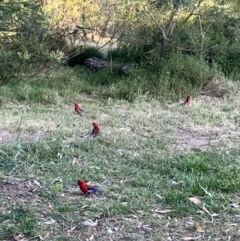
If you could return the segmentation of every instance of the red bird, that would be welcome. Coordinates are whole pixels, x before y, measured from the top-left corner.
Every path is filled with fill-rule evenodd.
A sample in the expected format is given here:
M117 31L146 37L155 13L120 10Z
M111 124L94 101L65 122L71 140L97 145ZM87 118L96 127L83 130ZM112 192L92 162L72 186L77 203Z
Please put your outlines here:
M187 97L184 103L183 102L183 106L189 106L191 102L191 96L187 96Z
M81 115L84 111L78 103L74 103L75 108L75 112L80 115Z
M98 192L99 190L97 186L93 186L86 184L83 180L79 179L78 180L77 182L80 189L84 194L92 194Z
M93 122L93 129L91 133L91 136L95 137L99 135L100 134L100 130L99 126L97 122Z

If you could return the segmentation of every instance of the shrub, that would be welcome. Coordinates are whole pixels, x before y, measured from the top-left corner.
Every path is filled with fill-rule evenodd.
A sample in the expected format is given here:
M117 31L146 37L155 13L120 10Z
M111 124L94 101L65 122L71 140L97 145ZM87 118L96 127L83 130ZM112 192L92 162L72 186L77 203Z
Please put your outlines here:
M158 81L156 76L154 82L157 81L160 83L155 83L155 88L161 88L162 91L166 92L170 92L176 96L182 96L180 95L190 94L195 91L201 89L203 85L210 82L214 78L215 74L215 68L210 68L207 63L198 56L192 56L184 55L180 52L173 52L163 58L157 56L153 56L153 65L150 70L158 76ZM165 88L165 90L162 89Z
M145 54L151 49L151 45L123 45L121 46L108 52L108 59L113 59L111 60L123 63L132 63L130 62L140 63L145 58Z

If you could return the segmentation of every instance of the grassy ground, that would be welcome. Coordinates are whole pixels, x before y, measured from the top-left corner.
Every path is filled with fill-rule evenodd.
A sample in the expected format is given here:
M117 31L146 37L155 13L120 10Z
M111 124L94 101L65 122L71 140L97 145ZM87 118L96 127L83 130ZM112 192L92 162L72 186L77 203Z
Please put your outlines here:
M192 105L187 108L181 107L182 99L175 103L166 103L153 100L149 101L139 98L131 103L122 100L102 99L97 96L78 94L67 86L65 96L63 89L41 92L45 99L54 101L39 102L34 99L36 89L18 86L17 99L8 90L14 87L2 87L1 92L5 94L0 111L0 222L0 240L7 240L155 240L240 240L240 167L239 145L240 141L240 97L237 93L240 89L238 84L228 84L235 90L234 94L221 98L202 96L193 99ZM80 193L76 182L79 177L101 188L99 195L85 196ZM98 120L101 130L101 136L93 139L89 138L93 120ZM74 113L73 101L78 101L87 112L81 117ZM23 96L23 101L19 101L19 96Z

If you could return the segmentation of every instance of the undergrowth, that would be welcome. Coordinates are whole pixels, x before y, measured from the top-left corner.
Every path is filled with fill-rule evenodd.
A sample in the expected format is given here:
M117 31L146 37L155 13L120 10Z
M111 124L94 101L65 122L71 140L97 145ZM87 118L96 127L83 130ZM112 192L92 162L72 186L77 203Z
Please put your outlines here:
M177 66L173 63L166 68L164 63L160 66L151 67L155 70L145 69L133 67L130 70L130 74L126 76L121 76L115 73L111 73L111 70L101 70L97 72L86 68L77 66L73 68L65 67L57 67L51 71L50 75L41 75L30 79L22 78L17 78L13 79L6 85L0 87L1 103L11 101L16 101L20 102L25 101L25 90L30 87L29 97L33 103L49 104L53 104L72 101L79 93L97 96L100 98L125 99L123 100L133 101L137 99L141 96L145 96L146 99L173 100L177 100L185 96L190 95L197 96L202 88L203 84L208 84L212 81L214 76L207 66L197 67L198 63L194 64L194 59L185 62L179 59L181 67Z

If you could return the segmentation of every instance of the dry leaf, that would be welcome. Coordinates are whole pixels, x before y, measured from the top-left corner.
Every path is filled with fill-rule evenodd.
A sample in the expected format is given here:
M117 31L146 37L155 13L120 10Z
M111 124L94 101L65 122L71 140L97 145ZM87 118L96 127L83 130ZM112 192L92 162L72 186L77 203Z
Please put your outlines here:
M190 201L195 204L195 205L201 209L207 214L211 217L211 222L213 222L213 218L214 216L218 216L219 215L214 213L212 214L208 211L204 205L205 205L204 202L202 206L199 205L203 202L199 199L194 197L191 198L189 198Z
M21 234L17 235L13 235L13 237L14 241L19 241L24 240Z
M202 227L197 223L195 223L194 226L197 232L202 233L206 232L205 231L203 227Z
M80 209L83 209L89 206L87 205L83 205L83 207L82 205Z
M172 210L167 209L165 210L154 210L155 213L163 214L168 213L174 211Z
M141 156L140 155L140 154L136 152L132 155L135 157Z
M204 212L205 211L208 215L212 217L217 216L219 215L214 213L212 214L211 215L210 211L208 211L204 205L204 203L202 208Z
M160 194L155 194L159 199L163 199L163 196L159 195Z
M137 227L140 228L142 227L143 223L144 222L140 222Z
M200 185L200 187L208 196L212 197L212 194L209 192L204 188Z
M126 128L121 128L118 130L122 131L126 131L127 132L132 130L128 127Z
M72 165L76 163L77 163L77 159L75 158L73 158L72 163Z
M50 183L54 184L56 182L62 183L62 181L63 183L62 178L57 178L55 179Z
M70 232L71 232L75 230L77 226L74 227L67 231Z
M233 226L237 226L237 223L228 223L224 225Z
M48 203L49 208L52 210L54 210L54 209L50 203Z
M183 181L175 182L177 181L172 181L171 184L173 185L177 185L183 183Z
M203 202L199 199L195 197L192 197L188 199L193 203L198 206L199 205Z
M123 155L123 151L120 149L118 150L117 151L118 155L122 156Z
M41 187L41 185L37 180L33 180L34 184L38 185L37 186Z
M81 223L86 226L93 227L97 226L98 222L97 220L94 222L90 220L87 220Z
M230 206L234 208L239 208L239 204L237 203L232 203Z
M48 225L55 223L56 221L51 218L50 217L51 221L49 221L43 222Z
M93 241L94 239L94 235L92 234L89 239L86 240L88 241Z
M153 229L149 226L151 225L142 225L142 229L150 231L151 230Z
M107 227L107 231L109 234L113 233L112 229L111 228L107 226L106 229Z
M152 231L152 228L148 226L151 226L149 225L144 225L143 222L141 222L138 224L138 228L139 228L150 231L151 229Z
M200 238L202 236L197 236L199 237L183 237L182 239L186 241L196 240Z

